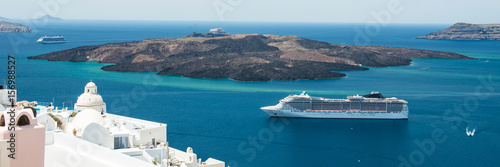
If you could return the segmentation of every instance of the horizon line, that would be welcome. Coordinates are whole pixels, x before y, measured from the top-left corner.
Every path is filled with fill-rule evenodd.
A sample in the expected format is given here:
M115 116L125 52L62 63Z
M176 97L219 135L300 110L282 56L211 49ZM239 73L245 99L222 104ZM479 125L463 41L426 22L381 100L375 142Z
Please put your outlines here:
M129 19L131 20L123 19L67 19L59 18L63 20L48 21L50 22L69 21L145 21L152 22L156 21L161 22L222 22L220 23L225 22L232 23L230 22L252 23L313 23L326 24L330 23L341 24L380 24L382 23L372 22L340 22L318 21L249 21L227 20L169 20L147 19ZM425 22L421 23L407 22L400 22L388 23L391 24L410 24L414 25L416 24L425 25L452 25L458 23L481 24L500 24L500 23L473 23L461 21L456 21L458 22L446 23L439 23ZM0 16L1 18L5 18L7 20L4 20L0 19L0 21L22 21L24 22L34 20L38 20L36 19L17 19L7 18Z

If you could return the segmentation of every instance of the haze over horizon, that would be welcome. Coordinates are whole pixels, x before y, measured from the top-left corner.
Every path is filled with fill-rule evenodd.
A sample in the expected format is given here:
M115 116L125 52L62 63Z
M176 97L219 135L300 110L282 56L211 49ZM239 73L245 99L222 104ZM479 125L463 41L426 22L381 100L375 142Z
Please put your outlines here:
M381 0L377 1L367 0L358 0L346 2L339 0L326 1L320 0L301 1L297 0L276 0L272 1L258 0L186 0L182 1L168 0L148 0L144 1L130 0L115 1L103 0L74 1L69 0L28 0L30 4L23 1L15 1L3 2L0 8L0 17L15 19L27 19L36 18L46 14L68 20L157 20L180 21L232 21L255 22L321 22L344 23L417 23L448 24L463 22L480 24L495 23L500 23L500 10L495 9L500 5L500 1L479 0L472 3L466 0L444 0L440 1L424 0L417 1L409 0Z

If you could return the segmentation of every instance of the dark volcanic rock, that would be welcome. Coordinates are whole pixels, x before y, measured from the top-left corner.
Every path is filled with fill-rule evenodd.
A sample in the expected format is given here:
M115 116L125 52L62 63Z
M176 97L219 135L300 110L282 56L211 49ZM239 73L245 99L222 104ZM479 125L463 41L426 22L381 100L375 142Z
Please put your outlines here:
M363 66L379 67L409 65L412 58L434 58L473 59L459 54L446 52L376 46L357 46L337 45L291 36L262 35L252 34L243 34L217 37L188 37L173 39L148 39L138 42L113 43L97 46L87 46L30 57L28 59L46 59L52 61L71 61L75 62L95 60L105 63L116 63L101 68L106 71L131 72L138 72L157 71L159 75L177 75L194 78L228 78L240 81L298 80L303 79L336 78L345 77L345 74L333 71L350 70L369 70Z
M32 57L28 57L28 59L45 59L49 61L59 61L80 62L85 62L89 60L87 57L87 52L95 49L99 47L97 46L81 46L83 47L79 47L71 49L55 52Z
M339 47L326 42L316 41L308 39L303 39L297 40L298 44L303 47L309 49L334 49L339 48Z
M207 40L202 43L206 44L210 44L217 45L218 47L211 51L217 53L215 54L232 53L239 53L241 54L245 52L271 52L278 51L280 50L276 47L270 46L265 42L263 41L268 38L267 37L258 35L260 36L247 36L243 38L239 39L233 39L229 38L225 39L213 39Z
M435 39L458 40L500 40L500 24L477 24L461 23L457 23L446 29L436 32L431 33L427 35L419 37L414 37L417 39Z
M222 64L208 64L204 63L200 69L200 62L193 62L180 66L167 68L159 72L160 75L181 75L192 78L229 78L240 81L259 81L282 80L316 79L323 78L334 78L345 77L345 74L329 71L332 70L369 70L366 68L343 64L333 63L302 61L296 60L298 61L276 61L271 63L253 64L242 64L235 67L230 64L232 63Z

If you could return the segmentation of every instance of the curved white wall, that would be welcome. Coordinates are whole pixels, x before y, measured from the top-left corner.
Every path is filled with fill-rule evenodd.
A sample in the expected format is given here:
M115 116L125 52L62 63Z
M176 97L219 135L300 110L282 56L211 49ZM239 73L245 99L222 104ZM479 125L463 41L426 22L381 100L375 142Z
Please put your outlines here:
M92 123L88 125L83 132L82 137L82 139L86 140L95 144L102 145L100 146L106 147L112 149L114 148L114 143L113 136L111 136L103 126L96 123Z
M48 114L45 114L37 116L38 123L44 125L46 129L46 131L53 131L57 129L57 124L54 119L52 119Z

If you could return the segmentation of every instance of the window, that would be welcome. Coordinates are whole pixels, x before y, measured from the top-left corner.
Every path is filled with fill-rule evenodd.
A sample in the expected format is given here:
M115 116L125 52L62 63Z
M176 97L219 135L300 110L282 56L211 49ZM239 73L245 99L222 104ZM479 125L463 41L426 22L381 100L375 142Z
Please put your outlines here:
M115 137L114 140L114 149L118 149L119 148L119 144L120 138L119 137Z
M129 142L128 137L115 137L114 140L114 149L127 148L129 148Z
M19 119L17 123L18 127L19 126L29 125L30 124L30 120L29 119L26 115L21 115L23 116L19 117Z
M4 115L1 115L0 118L0 127L1 127L5 126L5 122Z

